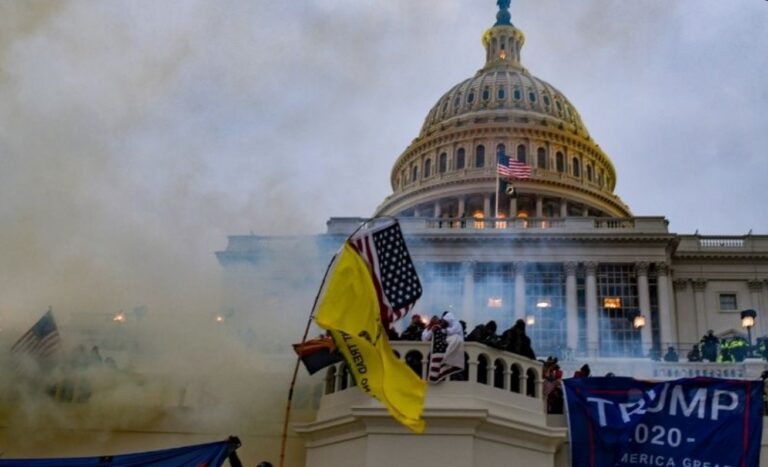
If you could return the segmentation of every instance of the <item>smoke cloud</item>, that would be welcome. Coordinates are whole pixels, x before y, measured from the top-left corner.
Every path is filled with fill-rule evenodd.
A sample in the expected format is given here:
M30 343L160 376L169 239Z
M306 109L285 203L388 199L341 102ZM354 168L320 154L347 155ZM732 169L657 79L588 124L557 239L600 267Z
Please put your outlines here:
M196 386L185 398L211 402L202 419L184 419L191 427L204 419L224 431L244 420L244 430L274 437L291 364L287 344L299 339L312 300L292 287L315 288L325 264L317 252L285 247L272 265L294 271L313 257L309 271L288 287L247 271L251 289L221 327L212 318L227 311L230 290L221 290L221 268L214 255L232 234L293 235L319 233L330 216L368 216L390 192L389 173L393 161L417 134L426 112L445 91L482 67L481 33L494 22L495 2L317 0L301 2L243 1L108 1L26 0L0 3L0 281L0 342L7 347L52 305L68 352L95 342L127 342L128 348L115 352L120 370L155 375L169 387ZM667 215L674 231L730 234L768 231L768 219L756 214L768 200L764 183L768 93L761 80L768 63L765 2L704 0L631 2L530 0L513 5L513 22L527 34L522 63L533 73L560 88L578 108L591 133L611 157L619 174L617 192L637 215ZM23 428L44 426L54 414L43 398L19 404ZM100 412L137 398L154 383L101 391ZM285 299L278 302L253 305L261 287ZM131 320L118 332L111 317L122 309ZM265 406L271 409L266 425L254 423ZM179 404L180 394L155 396ZM306 378L305 395L319 382ZM132 310L144 306L148 312L140 318ZM206 387L204 375L221 383ZM94 381L113 378L97 371ZM142 423L157 423L150 413Z

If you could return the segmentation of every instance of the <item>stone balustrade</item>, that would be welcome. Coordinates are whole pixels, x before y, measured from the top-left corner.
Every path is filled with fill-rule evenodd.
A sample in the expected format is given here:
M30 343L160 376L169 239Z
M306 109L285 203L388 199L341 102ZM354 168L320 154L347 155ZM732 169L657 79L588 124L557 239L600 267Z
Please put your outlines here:
M535 398L542 397L542 363L509 352L498 350L476 342L465 342L466 369L463 374L454 375L453 380L473 382ZM423 378L427 379L430 343L414 341L392 341L392 346L399 357L417 374ZM325 395L351 388L355 384L342 361L326 370L325 385Z
M667 221L662 217L606 218L582 217L533 218L508 218L504 219L488 218L454 218L404 217L399 220L405 234L435 233L443 231L477 233L487 232L496 233L500 231L547 231L567 233L600 233L613 232L647 234L668 234ZM359 218L333 218L328 221L328 234L351 234L365 219Z

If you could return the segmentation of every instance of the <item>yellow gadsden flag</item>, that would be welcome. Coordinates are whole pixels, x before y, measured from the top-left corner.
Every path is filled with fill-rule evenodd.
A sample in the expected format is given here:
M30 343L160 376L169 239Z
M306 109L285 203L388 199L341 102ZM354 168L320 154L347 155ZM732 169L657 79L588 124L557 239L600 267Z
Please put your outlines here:
M424 431L425 423L421 418L427 384L403 362L396 357L389 343L381 322L380 309L374 284L366 262L348 242L336 257L325 291L316 308L316 321L322 327L330 331L359 388L383 403L394 418L415 432L420 433Z

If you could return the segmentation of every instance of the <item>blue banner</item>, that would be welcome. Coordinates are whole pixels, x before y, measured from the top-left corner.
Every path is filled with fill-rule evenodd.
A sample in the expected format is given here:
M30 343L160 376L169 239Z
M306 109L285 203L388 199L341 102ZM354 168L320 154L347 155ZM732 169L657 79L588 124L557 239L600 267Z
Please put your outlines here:
M0 459L0 467L85 467L89 466L110 467L187 467L191 466L212 467L219 467L240 444L236 438L231 438L226 441L148 452L121 455L75 458L45 459Z
M574 378L564 380L571 452L571 467L629 467L644 466L667 467L758 467L763 423L762 410L762 381L729 380L709 378L693 378L659 382L642 381L624 377Z

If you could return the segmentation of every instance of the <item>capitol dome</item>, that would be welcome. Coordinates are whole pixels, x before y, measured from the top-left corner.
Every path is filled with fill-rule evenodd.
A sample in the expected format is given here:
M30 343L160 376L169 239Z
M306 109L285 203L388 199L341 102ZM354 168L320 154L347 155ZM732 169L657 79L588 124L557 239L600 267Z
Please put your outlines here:
M509 21L509 12L501 7L496 22L482 37L486 63L474 76L454 86L443 95L429 111L418 136L395 162L391 175L392 194L377 209L376 215L408 216L442 218L547 218L577 216L600 217L631 217L630 209L613 193L616 182L615 169L609 158L592 139L576 109L558 89L533 75L521 65L520 53L525 40L524 34ZM499 153L530 167L528 178L502 179L497 190L496 161ZM507 182L513 187L505 192Z

